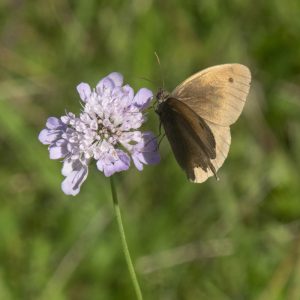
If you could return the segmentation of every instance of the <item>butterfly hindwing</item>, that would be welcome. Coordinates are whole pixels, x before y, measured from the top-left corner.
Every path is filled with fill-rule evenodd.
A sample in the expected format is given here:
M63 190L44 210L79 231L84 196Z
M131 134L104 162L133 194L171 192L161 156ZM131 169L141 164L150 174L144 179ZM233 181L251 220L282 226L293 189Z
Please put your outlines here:
M230 146L231 141L230 128L227 126L219 126L207 121L207 124L211 130L214 136L216 144L216 158L212 159L211 162L216 171L222 166L228 154ZM206 181L208 178L215 175L210 169L206 171L205 171L201 168L196 168L194 169L195 177L194 182L199 183Z

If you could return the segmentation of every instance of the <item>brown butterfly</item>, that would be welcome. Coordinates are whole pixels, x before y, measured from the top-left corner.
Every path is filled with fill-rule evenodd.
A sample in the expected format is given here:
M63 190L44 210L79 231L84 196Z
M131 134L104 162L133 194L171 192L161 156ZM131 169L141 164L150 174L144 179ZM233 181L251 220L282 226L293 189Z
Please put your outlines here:
M161 89L157 94L158 105L156 109L176 159L178 163L185 172L190 181L200 183L205 181L209 177L214 175L218 180L217 171L222 165L228 154L231 141L230 128L229 126L236 122L244 106L250 88L251 76L250 70L246 66L239 64L225 64L211 67L203 70L193 75L178 85L171 94Z

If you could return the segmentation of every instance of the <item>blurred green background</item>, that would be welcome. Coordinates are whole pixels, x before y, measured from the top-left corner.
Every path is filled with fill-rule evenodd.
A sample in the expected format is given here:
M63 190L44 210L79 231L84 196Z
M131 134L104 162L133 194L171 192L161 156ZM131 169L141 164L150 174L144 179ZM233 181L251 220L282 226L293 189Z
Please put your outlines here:
M229 156L219 173L221 179L218 183L213 178L200 185L190 184L176 164L166 138L160 148L162 160L158 166L147 166L141 174L134 168L117 176L120 200L129 243L145 299L202 299L206 300L253 299L263 300L300 299L300 82L300 1L187 0L167 1L138 0L130 1L83 1L52 0L42 1L2 0L0 4L0 214L0 299L106 299L135 299L123 256L110 196L109 181L93 167L78 197L66 197L61 190L61 163L49 160L47 148L39 143L37 137L48 116L60 116L66 110L78 113L80 108L75 86L82 81L95 85L100 78L113 71L124 73L125 80L137 89L144 86L156 90L161 84L159 67L153 52L159 53L166 86L170 90L189 75L203 68L221 63L238 62L250 67L253 77L251 91L242 116L232 128L232 144ZM152 112L147 127L158 133L158 117ZM153 84L139 78L145 77L158 82Z

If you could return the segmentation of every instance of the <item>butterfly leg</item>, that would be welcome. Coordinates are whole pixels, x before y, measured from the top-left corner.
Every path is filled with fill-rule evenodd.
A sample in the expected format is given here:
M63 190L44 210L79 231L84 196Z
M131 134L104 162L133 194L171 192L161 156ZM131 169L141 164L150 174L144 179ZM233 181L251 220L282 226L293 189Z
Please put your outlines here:
M157 150L158 150L163 139L166 135L165 132L160 139L157 146Z

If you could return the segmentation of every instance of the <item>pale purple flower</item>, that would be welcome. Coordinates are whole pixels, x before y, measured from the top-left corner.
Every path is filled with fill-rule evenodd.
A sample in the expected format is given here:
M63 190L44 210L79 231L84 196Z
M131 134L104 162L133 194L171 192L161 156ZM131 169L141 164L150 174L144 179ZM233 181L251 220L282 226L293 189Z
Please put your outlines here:
M95 159L97 167L107 178L117 172L124 171L130 167L131 159L138 170L142 171L143 165L158 163L160 159L157 149L157 141L152 132L142 132L138 130L146 120L142 110L146 109L153 97L152 92L145 88L140 89L135 96L133 89L128 85L123 85L123 76L115 71L101 80L93 90L87 83L81 83L76 87L82 102L82 111L78 117L72 113L68 113L60 118L50 117L46 123L46 128L39 133L39 140L44 144L49 145L50 159L61 159L63 163L62 173L65 178L62 184L62 189L66 195L75 195L79 193L81 185L87 177L89 163Z

